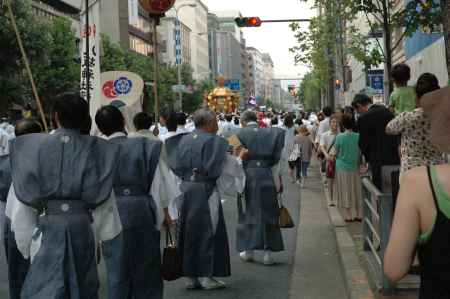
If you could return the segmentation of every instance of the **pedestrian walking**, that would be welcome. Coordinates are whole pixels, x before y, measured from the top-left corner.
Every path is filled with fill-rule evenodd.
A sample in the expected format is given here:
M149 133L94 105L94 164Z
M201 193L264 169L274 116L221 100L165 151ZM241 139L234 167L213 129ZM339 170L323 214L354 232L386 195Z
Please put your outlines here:
M342 124L346 131L337 135L333 151L333 155L336 160L336 185L337 199L339 207L345 209L345 222L357 221L361 221L362 217L362 208L361 199L362 201L361 184L359 170L360 152L358 144L359 142L359 134L352 131L353 125L353 120L347 117L343 117Z
M408 170L417 167L429 165L438 165L444 163L444 155L431 142L431 122L428 117L424 114L421 101L424 94L440 89L439 81L433 74L425 73L420 76L417 82L415 94L417 94L416 107L414 111L401 113L395 118L389 122L386 128L386 133L392 135L401 135L401 166L400 173L403 174Z
M95 121L100 131L107 137L111 144L119 145L120 153L115 162L120 170L116 175L114 181L114 189L119 213L123 229L122 233L115 238L103 243L103 256L106 264L108 284L108 299L138 298L161 299L163 295L163 286L161 274L160 239L159 229L164 219L168 219L167 205L156 204L151 194L151 188L160 156L162 143L143 137L128 138L125 132L125 120L119 109L113 106L104 106L97 111ZM158 206L165 209L166 218L159 217Z
M303 189L308 176L308 167L309 169L313 148L313 142L311 139L311 137L306 125L301 125L298 130L298 133L296 137L294 142L294 146L298 147L299 155L296 166L297 182Z
M358 122L358 131L360 135L359 142L360 149L365 159L369 164L372 176L372 181L377 188L382 191L382 166L395 166L400 164L400 160L398 151L399 145L399 138L395 136L390 136L386 134L386 126L395 116L385 106L373 103L371 98L364 94L357 94L354 99L352 105L357 111L359 115Z
M246 178L245 192L242 206L239 210L239 215L237 231L237 248L243 261L249 262L254 261L254 251L259 250L264 252L263 263L266 265L271 265L275 262L271 253L285 250L280 229L278 226L279 215L278 194L279 189L276 183L278 177L277 166L281 158L283 146L283 138L280 137L282 133L277 130L258 128L256 113L247 110L242 116L241 121L244 128L238 132L238 137L241 143L249 152L249 157L244 163Z
M22 256L17 247L14 234L11 230L11 221L5 214L5 207L8 194L12 181L9 155L6 154L0 157L0 208L0 231L1 237L4 241L7 262L9 283L9 293L10 299L20 299L22 289L29 267L30 261ZM15 128L15 136L19 137L27 134L40 133L43 131L42 127L39 122L33 119L24 119L17 122ZM2 229L2 217L4 217L4 225Z
M226 227L221 203L221 199L235 199L239 193L243 192L245 181L245 174L241 164L247 153L245 149L240 152L240 159L227 154L228 144L226 140L216 135L218 130L218 126L215 113L209 109L203 108L195 113L194 119L196 130L191 134L177 135L166 140L165 144L170 168L182 181L180 188L182 194L179 200L178 207L180 216L177 225L178 232L177 241L177 246L182 258L182 275L187 278L187 289L194 289L198 288L206 290L224 288L225 284L215 278L219 277L226 277L231 275L230 262L230 255ZM177 189L177 184L172 187Z
M320 150L324 156L324 161L321 163L325 163L325 169L327 164L328 163L335 160L331 152L335 143L337 135L339 134L339 130L340 126L337 118L333 117L330 120L330 130L322 135L320 141ZM335 178L329 177L327 179L327 184L329 195L329 206L335 206L337 201Z
M13 186L10 190L7 201L6 214L11 220L11 230L15 235L17 247L25 259L31 258L31 264L22 289L21 299L71 298L75 299L98 298L99 283L97 269L96 245L100 242L113 239L120 234L122 228L113 192L113 182L116 172L119 147L97 137L81 135L80 130L88 116L88 104L77 94L65 94L55 99L54 115L58 128L53 134L30 134L11 140L10 154Z
M392 107L397 115L404 112L409 112L413 111L416 107L416 96L414 88L407 85L411 77L411 71L408 65L401 63L403 64L398 64L393 67L391 74L394 82L395 88L393 92L390 97L390 107Z

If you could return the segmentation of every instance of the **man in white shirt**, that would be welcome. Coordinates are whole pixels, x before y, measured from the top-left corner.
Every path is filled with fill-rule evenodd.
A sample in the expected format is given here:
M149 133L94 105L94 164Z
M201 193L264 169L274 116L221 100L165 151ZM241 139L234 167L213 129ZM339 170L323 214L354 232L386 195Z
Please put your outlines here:
M218 135L223 137L226 139L236 134L239 129L233 124L233 116L230 114L229 114L225 116L226 123L219 129Z

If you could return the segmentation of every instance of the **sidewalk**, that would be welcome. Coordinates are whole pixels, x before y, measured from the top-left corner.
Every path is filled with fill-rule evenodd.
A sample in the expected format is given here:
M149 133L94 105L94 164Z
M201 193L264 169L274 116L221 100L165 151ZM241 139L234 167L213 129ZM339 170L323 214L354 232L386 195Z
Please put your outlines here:
M418 295L417 291L411 291L399 292L394 295L384 295L377 291L368 278L367 269L367 264L365 260L363 248L362 223L358 222L348 223L344 221L340 210L336 207L328 207L330 218L333 225L337 240L337 246L343 270L347 279L347 289L349 293L349 298L354 299L367 299L371 298L378 299L417 299ZM323 187L324 200L328 203L328 192Z
M310 177L307 181L304 190L297 187L301 195L300 222L298 226L297 245L291 281L289 299L343 299L348 298L345 286L344 279L339 260L334 231L327 213L327 208L323 199L323 194L317 163L312 165L310 172Z

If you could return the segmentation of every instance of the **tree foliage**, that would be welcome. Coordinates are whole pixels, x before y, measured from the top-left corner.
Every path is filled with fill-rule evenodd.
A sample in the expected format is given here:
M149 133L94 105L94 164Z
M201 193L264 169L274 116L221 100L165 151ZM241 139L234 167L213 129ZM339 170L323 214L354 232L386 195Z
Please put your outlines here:
M299 98L303 103L305 110L311 110L316 111L320 109L321 101L321 84L319 76L314 72L310 72L305 75L303 80L300 85L299 92Z
M4 116L13 103L22 105L31 100L31 86L29 80L24 71L24 65L8 10L4 7L0 12L0 89L2 93L0 97L0 111ZM24 47L30 62L32 71L35 71L38 67L47 62L47 48L51 38L46 24L39 21L32 15L30 0L24 0L20 1L12 1L11 4L23 42ZM36 82L39 87L40 82Z
M295 34L297 45L289 50L295 54L296 62L309 64L324 85L329 78L333 76L333 66L330 60L336 53L336 44L345 43L345 56L350 55L369 68L387 61L392 62L392 52L400 46L404 38L412 35L420 28L427 28L431 31L440 24L442 18L438 2L434 0L411 0L401 7L396 7L397 0L342 0L336 1L314 0L315 7L321 11L318 16L312 19L308 30L304 30L297 22L290 25ZM362 17L369 26L369 32L362 31L354 22ZM402 31L401 36L393 45L391 33L399 27ZM389 39L389 48L385 50L380 33L386 32ZM386 70L390 74L390 69Z

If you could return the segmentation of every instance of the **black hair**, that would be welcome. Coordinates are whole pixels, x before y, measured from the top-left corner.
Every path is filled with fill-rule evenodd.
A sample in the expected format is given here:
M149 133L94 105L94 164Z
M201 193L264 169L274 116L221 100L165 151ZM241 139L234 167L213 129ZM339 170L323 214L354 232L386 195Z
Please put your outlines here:
M117 107L110 105L104 106L99 109L96 114L95 119L96 124L99 129L104 135L109 136L117 132L125 132L125 120L121 112Z
M440 89L439 82L439 81L436 76L430 73L424 73L418 78L415 89L416 90L416 94L419 99L424 95L427 93Z
M331 107L327 106L328 107L324 107L322 110L322 111L325 116L326 117L330 117L333 113L333 109Z
M87 102L77 93L65 93L60 95L56 98L54 102L53 109L54 113L57 114L60 125L64 128L69 129L80 130L85 122L89 115L89 107Z
M391 75L395 83L405 84L410 80L411 76L411 71L409 66L405 64L401 63L403 64L398 64L394 66L391 72Z
M355 123L353 118L347 115L346 115L342 118L341 123L345 130L346 129L353 129L355 127Z
M271 125L274 126L278 125L279 121L277 116L275 116L271 118Z
M373 103L372 99L368 96L365 94L360 93L356 95L355 95L354 99L352 103L352 107L354 108L358 108L358 105L365 106Z
M179 112L178 115L177 120L178 118L178 125L181 126L185 126L187 122L187 115L183 112Z
M84 135L90 135L91 130L92 126L92 119L88 114L88 116L83 123L80 129L81 134Z
M149 130L151 127L153 123L153 121L151 117L145 112L139 112L134 116L133 121L134 127L135 127L137 131L142 130Z
M284 126L288 128L292 128L294 126L294 122L293 118L291 114L289 114L285 116L284 121Z
M233 119L233 115L229 114L228 113L225 117L225 119L227 122L231 122Z
M240 124L240 120L238 116L237 115L234 119L234 123L235 125L239 125Z
M165 118L166 120L166 127L169 132L174 132L177 130L178 126L178 115L176 112L172 111L173 112L169 112Z
M28 134L37 133L41 133L43 130L41 124L35 119L30 119L26 118L28 119L22 119L16 122L15 129L15 136L17 137Z

